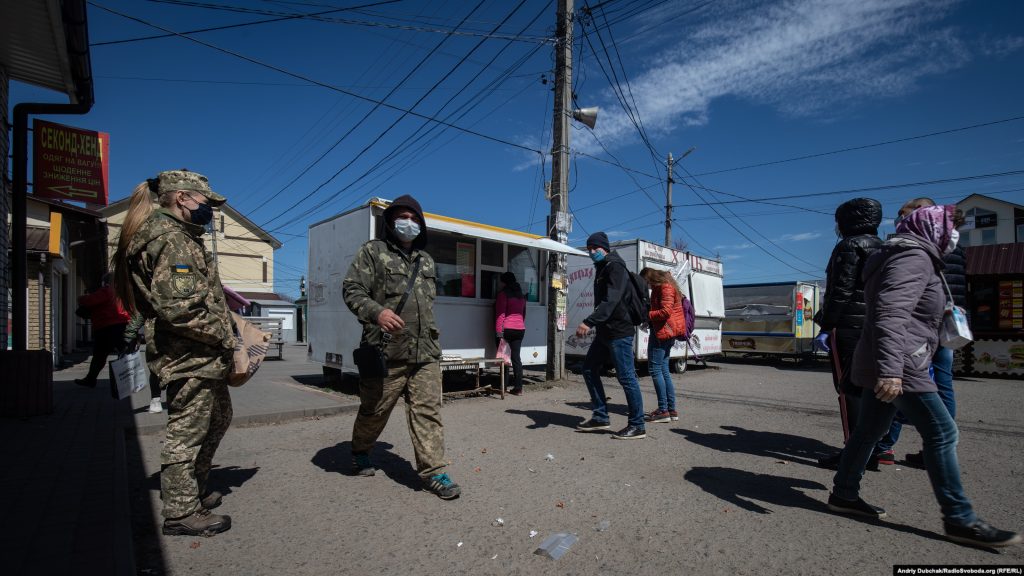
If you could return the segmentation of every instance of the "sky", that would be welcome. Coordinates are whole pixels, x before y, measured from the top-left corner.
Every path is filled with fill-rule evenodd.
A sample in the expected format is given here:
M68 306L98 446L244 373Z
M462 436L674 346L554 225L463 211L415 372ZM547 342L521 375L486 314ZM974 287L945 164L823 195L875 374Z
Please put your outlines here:
M835 242L835 206L854 197L873 197L884 205L883 237L904 200L924 195L951 204L975 193L1024 204L1024 2L1013 0L594 0L576 3L572 74L576 107L600 107L594 130L574 122L570 132L570 245L581 246L589 234L603 229L613 241L639 238L664 243L667 154L674 154L673 240L698 255L723 259L726 284L820 279ZM125 198L136 184L160 171L185 167L203 173L230 204L284 243L275 256L275 290L294 297L307 267L307 226L377 198L413 194L428 212L545 235L545 181L551 178L555 3L548 0L96 0L87 8L97 103L87 115L41 118L110 134L110 201ZM13 82L9 104L30 101L66 102L66 96Z

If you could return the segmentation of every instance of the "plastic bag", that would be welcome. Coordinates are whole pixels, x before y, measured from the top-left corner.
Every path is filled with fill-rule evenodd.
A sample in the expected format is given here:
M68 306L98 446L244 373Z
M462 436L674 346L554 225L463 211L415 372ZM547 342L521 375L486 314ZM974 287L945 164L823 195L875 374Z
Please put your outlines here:
M258 327L235 312L231 312L236 334L236 344L233 355L233 368L228 378L228 384L232 386L241 386L253 376L261 364L266 355L271 334L261 331Z
M973 341L973 335L968 323L966 315L963 309L957 306L947 306L940 326L939 335L939 341L940 345L946 348L954 350L965 346Z
M511 364L511 349L505 338L500 338L497 348L496 355L497 358L502 359L505 364Z
M148 386L149 380L149 372L147 364L140 352L136 350L119 356L114 360L110 361L110 372L115 384L117 399L124 399Z

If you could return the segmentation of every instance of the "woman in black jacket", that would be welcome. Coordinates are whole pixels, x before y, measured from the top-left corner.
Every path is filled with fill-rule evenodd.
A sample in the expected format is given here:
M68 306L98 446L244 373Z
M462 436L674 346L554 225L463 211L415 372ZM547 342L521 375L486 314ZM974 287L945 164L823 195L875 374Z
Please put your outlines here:
M849 384L849 374L854 350L863 328L866 308L861 274L865 260L883 244L877 233L882 217L882 206L876 199L856 198L840 205L835 212L836 230L841 239L835 246L826 269L826 293L820 310L815 319L820 327L818 344L831 354L834 385L838 394L845 444L857 420L860 395L860 389ZM841 453L819 460L820 465L834 469L838 464ZM877 465L877 459L871 463Z

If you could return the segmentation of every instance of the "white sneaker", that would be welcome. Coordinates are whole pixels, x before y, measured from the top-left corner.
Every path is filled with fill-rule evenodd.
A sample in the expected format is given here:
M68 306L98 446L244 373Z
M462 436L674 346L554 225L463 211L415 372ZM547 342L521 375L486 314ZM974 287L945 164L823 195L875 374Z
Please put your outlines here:
M160 398L153 398L149 406L148 411L150 413L158 413L162 412L162 403Z

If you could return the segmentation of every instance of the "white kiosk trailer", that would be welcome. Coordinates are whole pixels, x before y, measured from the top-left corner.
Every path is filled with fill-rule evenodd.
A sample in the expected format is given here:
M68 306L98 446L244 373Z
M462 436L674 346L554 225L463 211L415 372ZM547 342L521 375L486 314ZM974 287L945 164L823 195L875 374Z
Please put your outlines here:
M723 354L737 354L743 356L760 356L811 360L815 355L812 343L820 328L812 319L820 307L821 291L817 283L810 281L785 282L731 285L725 287L726 315L723 330Z
M637 239L612 243L611 248L619 253L630 271L638 273L645 267L669 271L694 307L695 325L688 347L682 342L676 342L671 353L671 369L676 372L684 372L692 352L702 357L719 354L721 350L721 326L725 315L723 289L723 263L642 240ZM567 356L585 356L594 336L593 331L581 340L572 332L594 309L593 297L594 265L587 254L577 256L569 256L567 268L568 294L568 328L565 348ZM637 361L647 361L649 330L638 328L634 343L634 356Z
M526 295L526 332L521 351L523 365L544 365L547 361L547 289L548 284L547 259L550 251L579 255L585 253L545 237L425 212L428 235L426 250L435 260L437 294L434 311L439 330L444 361L495 359L494 305L499 277L504 271L513 271ZM340 370L356 371L351 359L352 351L359 346L362 328L342 299L342 282L357 251L364 242L383 236L383 212L391 201L373 197L365 205L314 224L309 227L308 357L324 366L324 376L336 376Z

